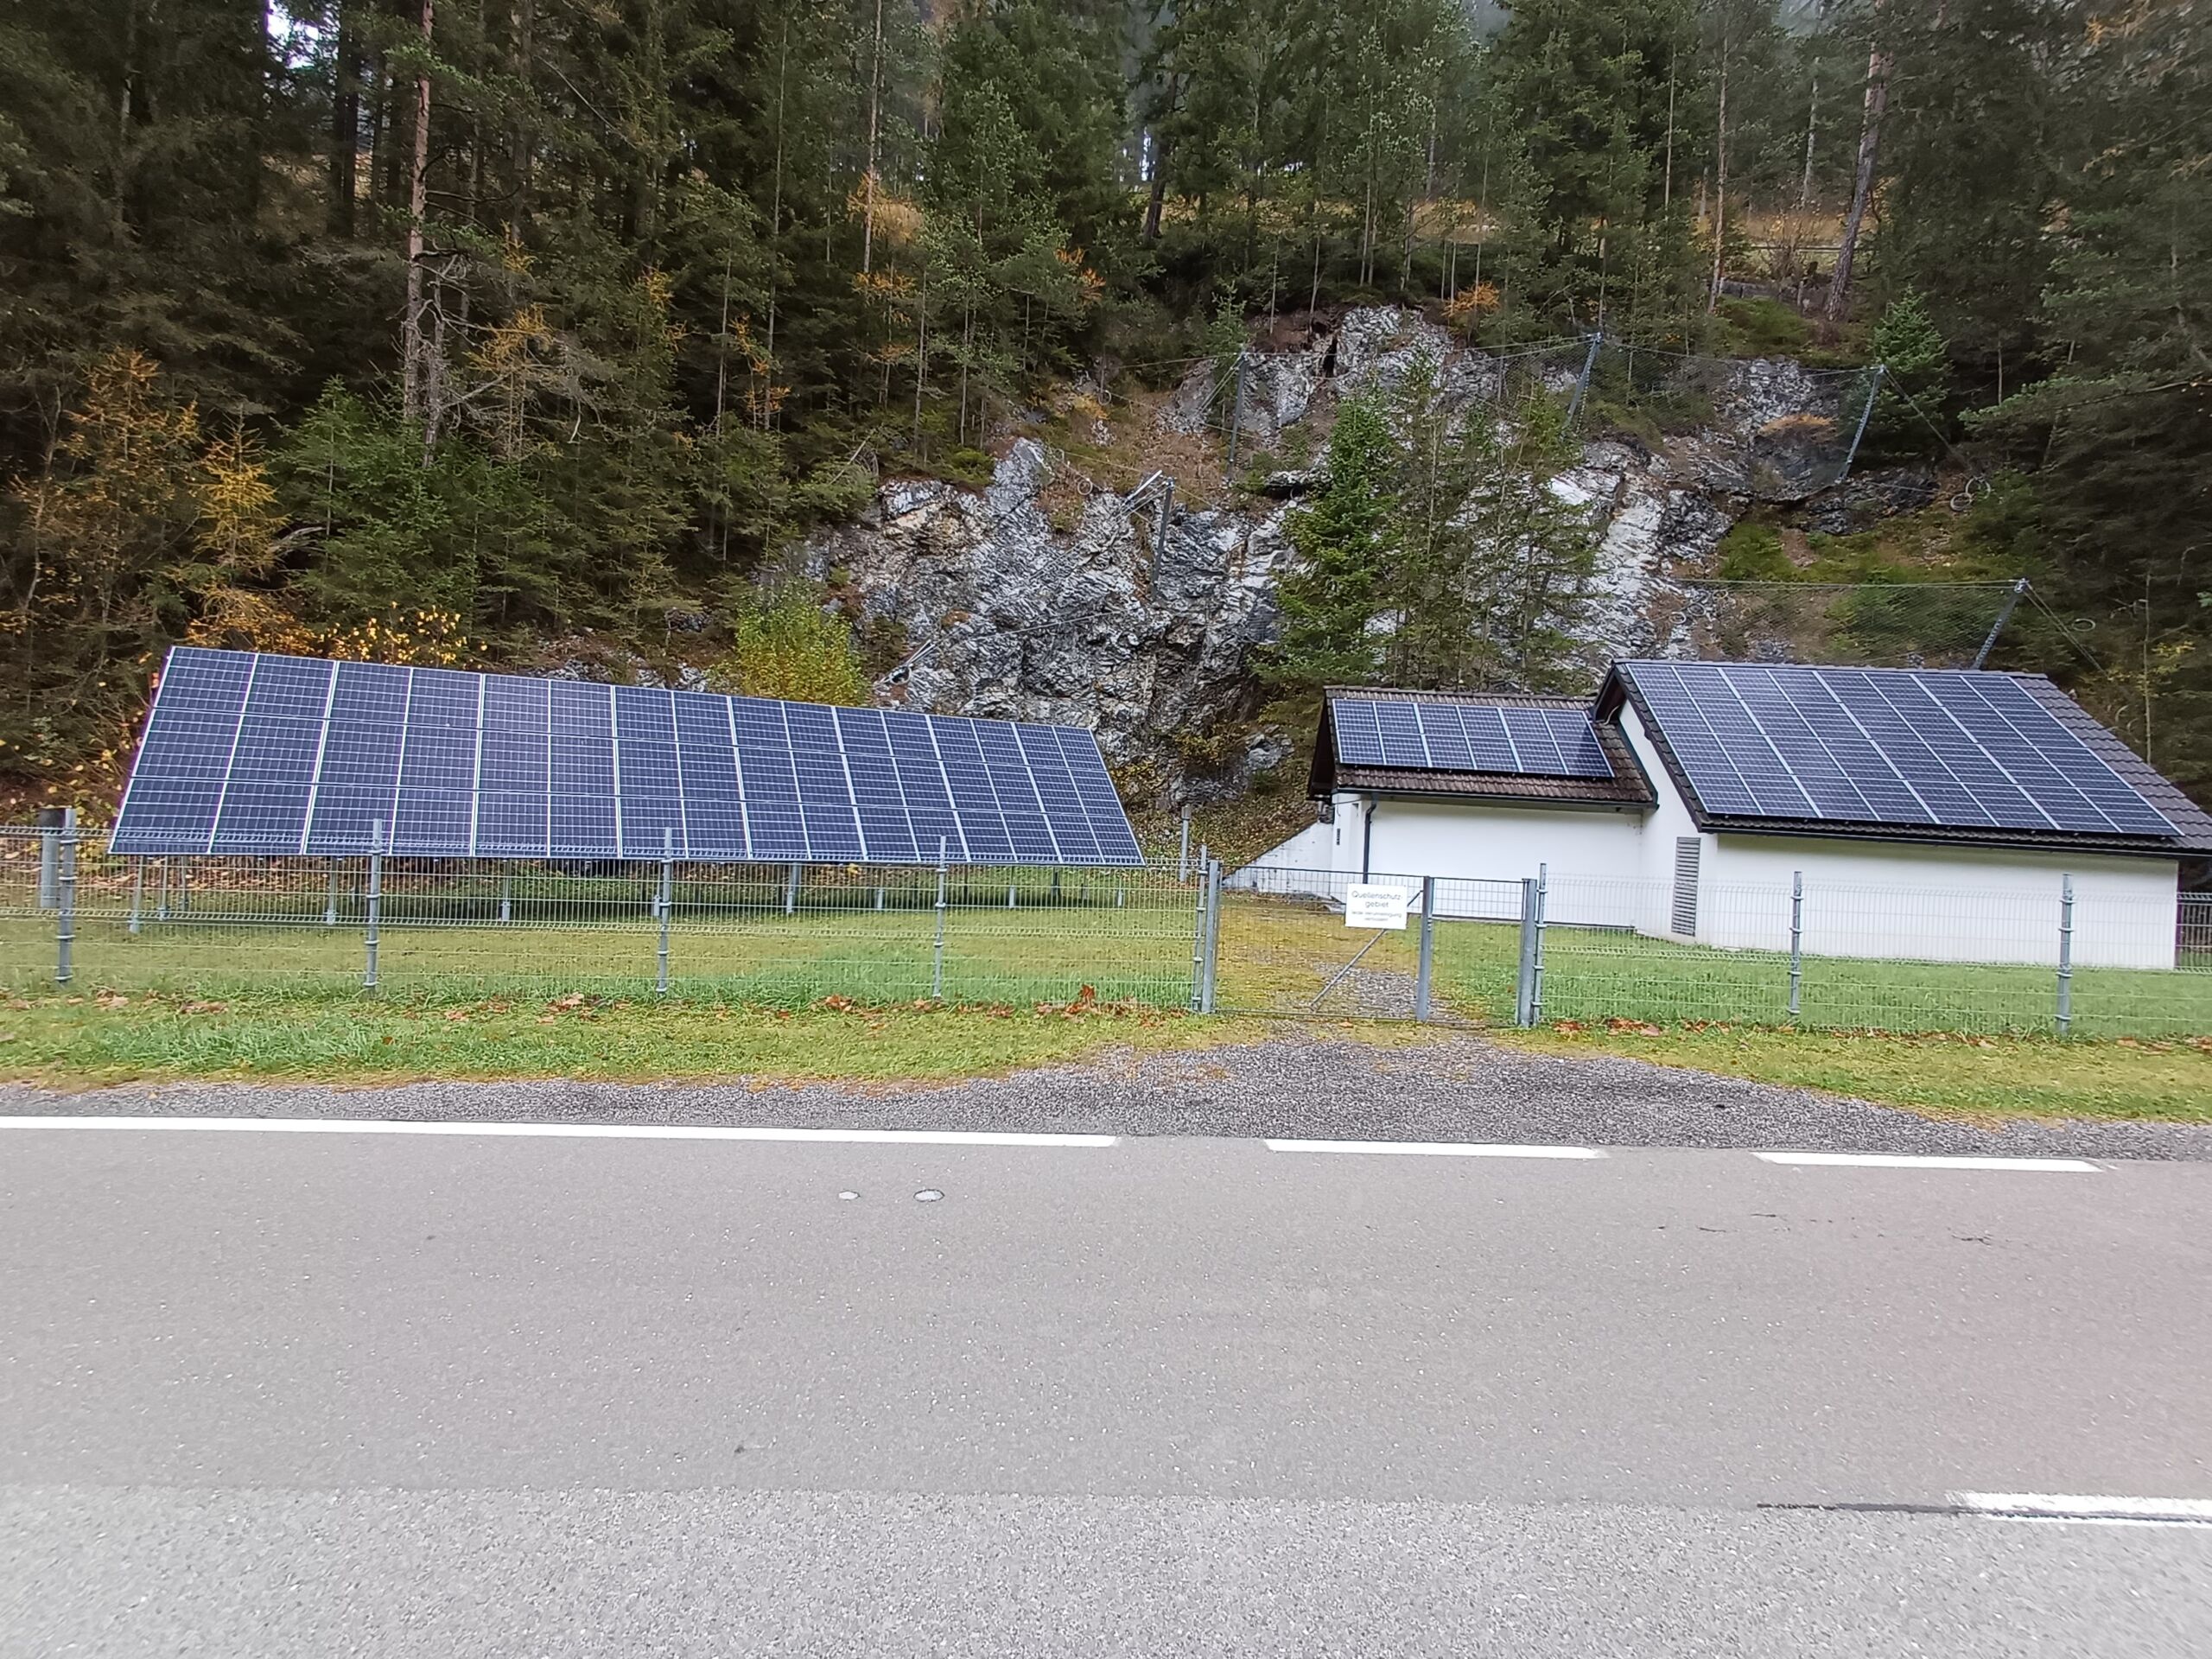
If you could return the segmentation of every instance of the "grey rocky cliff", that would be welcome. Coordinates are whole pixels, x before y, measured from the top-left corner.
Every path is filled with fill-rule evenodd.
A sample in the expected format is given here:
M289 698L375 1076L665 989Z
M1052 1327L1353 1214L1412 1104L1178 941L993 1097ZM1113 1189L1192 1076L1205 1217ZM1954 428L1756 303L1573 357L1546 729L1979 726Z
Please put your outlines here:
M1040 496L1054 476L1053 461L1039 443L1016 440L982 493L930 480L888 482L855 522L817 537L806 549L809 575L836 579L856 598L864 615L901 624L918 656L902 687L908 705L923 709L1090 726L1110 761L1173 756L1177 734L1197 736L1250 707L1249 653L1276 636L1275 588L1287 550L1281 537L1282 506L1261 516L1211 508L1174 511L1164 547L1153 547L1154 512L1127 508L1111 491L1085 492L1073 523L1057 529ZM1246 764L1272 760L1263 744Z
M1164 545L1155 548L1156 501L1131 505L1027 437L1015 440L982 493L936 480L887 480L855 522L816 536L803 551L810 575L836 580L866 616L899 624L919 657L902 687L909 705L934 711L1058 721L1094 728L1110 760L1155 760L1177 774L1192 741L1251 715L1258 701L1249 657L1277 636L1276 586L1295 556L1283 532L1286 516L1325 476L1312 467L1279 469L1241 506L1177 499ZM1688 579L1712 574L1718 542L1754 505L1780 506L1833 533L1927 502L1933 481L1913 474L1837 480L1856 382L1783 359L1702 360L1683 369L1714 418L1700 430L1656 442L1597 435L1554 487L1587 509L1601 539L1586 632L1591 660L1681 648ZM1509 374L1535 374L1557 391L1572 388L1580 366L1574 355L1520 362L1470 349L1418 313L1383 306L1350 311L1286 349L1248 353L1240 439L1249 456L1274 450L1301 425L1314 452L1339 397L1396 383L1427 353L1452 404L1501 397ZM1157 412L1162 432L1191 435L1227 423L1232 391L1200 362ZM1280 753L1270 739L1255 735L1218 762L1212 788L1236 788Z

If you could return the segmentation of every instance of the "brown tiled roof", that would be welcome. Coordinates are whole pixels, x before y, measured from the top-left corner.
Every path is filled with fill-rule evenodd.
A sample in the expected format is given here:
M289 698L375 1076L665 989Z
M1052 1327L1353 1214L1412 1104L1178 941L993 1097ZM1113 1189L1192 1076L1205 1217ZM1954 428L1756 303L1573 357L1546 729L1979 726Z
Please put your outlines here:
M1335 772L1335 788L1376 794L1475 798L1535 803L1576 803L1643 807L1651 805L1654 797L1639 776L1607 779L1541 777L1522 774L1340 767Z

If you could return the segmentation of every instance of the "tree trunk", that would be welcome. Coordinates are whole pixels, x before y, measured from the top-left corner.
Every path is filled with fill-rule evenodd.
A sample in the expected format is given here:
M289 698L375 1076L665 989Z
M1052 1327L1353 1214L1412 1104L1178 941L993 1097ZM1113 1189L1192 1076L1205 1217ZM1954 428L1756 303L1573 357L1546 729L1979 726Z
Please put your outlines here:
M868 143L864 189L862 273L871 272L874 207L879 179L880 107L881 86L882 30L882 0L875 0L868 125Z
M514 0L511 9L511 70L519 89L511 135L513 191L508 217L509 232L519 238L530 219L533 184L534 138L530 111L533 111L535 0Z
M360 114L360 53L353 0L341 0L334 67L334 79L330 139L328 227L331 235L349 240L354 233Z
M1153 170L1142 231L1143 240L1155 243L1160 236L1166 177L1166 169L1170 147L1160 142L1153 159Z
M1879 130L1886 105L1887 84L1892 60L1878 40L1870 51L1862 121L1853 194L1826 300L1825 314L1831 321L1840 321L1847 312L1855 253L1872 194L1878 156Z
M423 424L426 465L435 440L433 412L427 407L432 377L430 357L433 344L429 326L424 256L431 94L427 62L418 68L416 79L406 238L406 296L403 323L403 410L406 418ZM422 0L419 27L422 49L427 57L432 39L434 0Z
M1725 274L1726 194L1727 181L1727 110L1730 44L1724 33L1719 87L1713 226L1713 257L1707 307L1709 313L1716 308Z

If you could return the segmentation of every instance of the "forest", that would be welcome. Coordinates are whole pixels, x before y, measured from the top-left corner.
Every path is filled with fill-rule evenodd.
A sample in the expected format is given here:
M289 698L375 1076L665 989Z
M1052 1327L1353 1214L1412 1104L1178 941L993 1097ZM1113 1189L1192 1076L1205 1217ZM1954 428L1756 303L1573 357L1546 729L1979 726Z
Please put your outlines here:
M773 663L806 658L777 580L796 537L852 516L887 475L982 480L995 442L1054 385L1159 389L1285 317L1377 302L1413 305L1486 349L1598 334L1654 353L1791 353L1830 368L1883 361L1910 402L1877 435L1890 451L1968 478L1974 575L2027 577L2063 626L2024 636L1999 662L2056 673L2200 799L2212 791L2212 28L2196 0L15 0L0 19L0 773L37 798L98 795L129 747L149 675L175 641L530 669L611 648L657 662L709 635ZM1300 523L1323 581L1287 594L1278 681L1328 671L1379 603L1361 546L1433 544L1452 512L1414 500L1382 524L1348 464ZM1509 594L1427 611L1433 675L1530 680L1484 619L1515 610ZM1458 434L1461 489L1558 463L1562 432ZM1523 518L1556 504L1493 487Z

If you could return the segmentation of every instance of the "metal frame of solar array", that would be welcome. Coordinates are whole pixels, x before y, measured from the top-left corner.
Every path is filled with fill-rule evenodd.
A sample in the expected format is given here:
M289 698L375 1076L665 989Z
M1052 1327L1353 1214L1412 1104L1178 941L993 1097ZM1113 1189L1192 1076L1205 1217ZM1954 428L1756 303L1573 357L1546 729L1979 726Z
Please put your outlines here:
M2019 683L2005 674L1961 671L1852 669L1639 661L1618 665L1649 710L1703 809L1715 816L2143 837L2176 837L2177 828Z
M1330 700L1338 761L1343 765L1465 772L1609 779L1615 775L1587 714L1580 709L1338 696Z
M1091 733L1072 728L562 681L178 647L168 656L111 844L118 854L365 854L381 821L392 854L423 856L659 858L666 838L687 861L934 863L941 838L951 863L1133 866L1143 859Z

